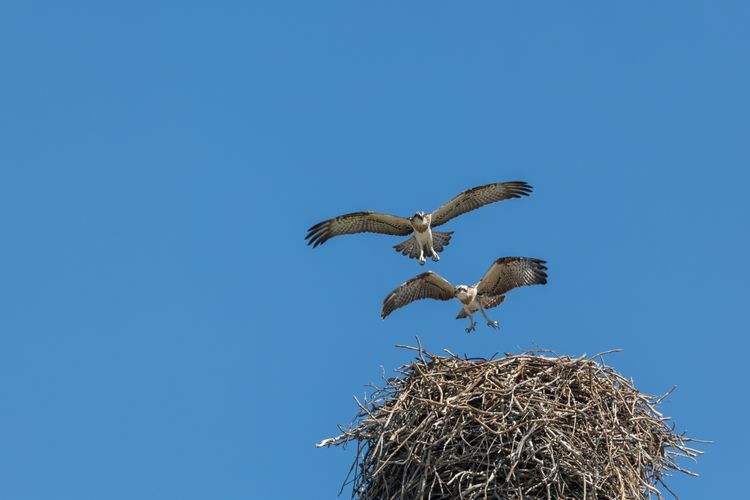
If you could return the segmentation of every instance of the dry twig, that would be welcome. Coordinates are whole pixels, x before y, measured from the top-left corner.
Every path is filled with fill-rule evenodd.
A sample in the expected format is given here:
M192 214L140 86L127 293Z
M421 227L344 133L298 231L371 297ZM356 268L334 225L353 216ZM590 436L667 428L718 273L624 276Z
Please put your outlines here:
M446 357L429 354L419 347L417 360L397 371L403 376L386 380L386 386L371 393L351 427L336 437L322 441L318 446L341 445L355 440L359 449L348 481L353 485L352 498L364 499L636 499L663 498L658 486L670 491L664 482L673 470L693 475L678 464L678 456L694 459L702 453L686 445L693 440L675 432L655 408L661 399L639 392L631 382L600 361L590 358L550 357L532 353L509 355L494 360L468 360L452 355Z

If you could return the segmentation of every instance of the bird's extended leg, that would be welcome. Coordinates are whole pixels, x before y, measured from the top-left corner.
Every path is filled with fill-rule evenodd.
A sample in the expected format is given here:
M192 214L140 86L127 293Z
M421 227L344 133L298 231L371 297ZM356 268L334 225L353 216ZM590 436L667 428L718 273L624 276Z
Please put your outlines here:
M424 265L426 260L425 255L425 247L426 243L425 238L425 234L418 231L414 231L414 237L418 250L418 260L420 265Z
M433 236L431 230L428 229L428 243L430 251L432 256L432 260L435 262L439 261L440 259L438 252L435 251L433 241Z
M466 333L469 334L473 331L474 331L476 327L476 323L473 318L473 314L468 313L467 316L469 318L470 322L470 326L466 329Z
M499 323L496 321L491 320L487 315L482 305L481 304L481 300L477 299L477 304L478 302L480 312L487 321L487 325L495 329L499 329Z

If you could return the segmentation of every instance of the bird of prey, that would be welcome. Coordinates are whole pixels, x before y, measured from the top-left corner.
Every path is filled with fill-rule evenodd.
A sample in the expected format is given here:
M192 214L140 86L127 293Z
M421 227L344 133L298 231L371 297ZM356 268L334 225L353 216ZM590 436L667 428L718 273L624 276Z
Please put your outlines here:
M439 226L458 216L488 204L507 199L528 196L533 188L525 182L503 182L474 187L461 193L430 214L418 210L412 217L403 217L368 211L356 212L339 216L319 223L310 228L305 238L311 246L316 247L339 235L366 232L403 236L411 235L408 239L394 247L396 251L410 258L417 258L421 266L425 263L426 257L430 257L435 261L439 260L439 254L449 243L453 232L432 231L433 227Z
M434 272L429 271L416 276L404 283L393 291L385 298L381 315L384 319L395 310L416 300L428 298L446 301L455 298L462 304L456 319L467 317L471 321L466 333L474 332L476 324L472 315L479 310L487 321L487 325L495 329L499 328L498 322L490 319L484 310L495 307L504 301L506 293L516 287L547 283L546 262L538 259L523 257L504 257L496 260L478 283L469 286L465 285L455 286Z

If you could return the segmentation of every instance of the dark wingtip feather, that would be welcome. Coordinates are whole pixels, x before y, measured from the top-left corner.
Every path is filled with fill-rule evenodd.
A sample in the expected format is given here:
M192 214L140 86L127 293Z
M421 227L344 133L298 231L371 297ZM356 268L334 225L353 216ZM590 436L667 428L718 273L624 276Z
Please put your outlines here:
M312 226L308 229L308 233L312 233L316 231L319 227L327 221L322 221Z
M517 198L524 196L529 196L533 192L533 188L534 187L523 181L512 181L512 182L503 183L512 187L512 197Z
M542 285L547 284L548 280L546 261L539 259L530 259L535 265L534 272L534 276L536 280L536 284L540 284Z
M328 233L328 229L330 224L330 220L326 220L319 223L315 225L308 229L308 232L304 239L307 240L307 245L310 246L310 244L314 248L326 242L330 237Z
M381 319L385 319L393 310L389 303L393 298L395 294L395 290L390 292L383 301L383 304L381 314Z
M539 268L545 270L547 269L547 261L539 259L533 258L529 258L529 261L533 263Z
M392 305L387 304L387 300L391 299L391 295L389 295L389 297L384 302L383 307L381 313L381 319L383 320L392 313L394 309L393 309Z

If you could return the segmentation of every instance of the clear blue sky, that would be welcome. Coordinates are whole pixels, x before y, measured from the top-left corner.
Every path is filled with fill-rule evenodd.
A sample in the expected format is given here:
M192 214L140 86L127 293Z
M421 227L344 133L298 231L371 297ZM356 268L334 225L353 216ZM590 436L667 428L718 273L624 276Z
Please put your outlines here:
M682 431L716 441L695 468L703 477L672 482L685 499L738 498L747 463L747 384L750 181L750 6L743 1L587 2L130 2L124 3L4 1L0 7L0 302L0 500L335 498L354 450L316 450L312 444L337 432L356 413L352 396L412 356L391 346L420 337L427 348L477 356L542 347L573 355L622 348L609 362L647 392L677 390L662 407ZM369 234L336 239L312 251L302 241L307 226L340 213L369 209L407 215L419 209L430 211L466 187L503 180L526 180L536 188L532 196L475 211L445 226L456 233L441 262L421 267L390 249L399 239ZM381 299L398 284L427 267L455 282L474 282L497 256L525 255L549 260L550 285L515 291L491 316L502 324L498 333L483 325L467 337L455 304L421 302L380 321Z

